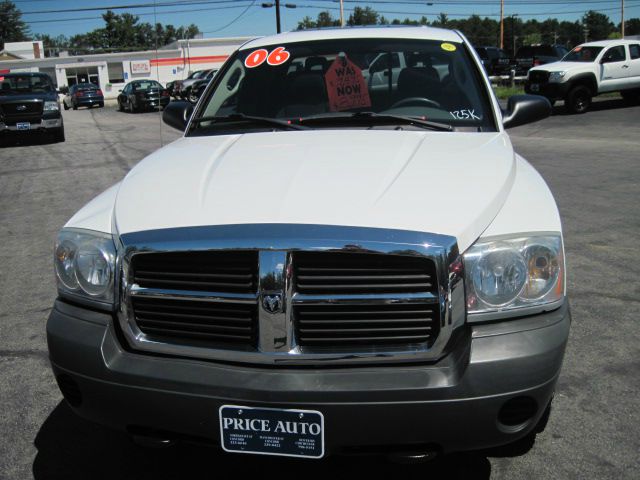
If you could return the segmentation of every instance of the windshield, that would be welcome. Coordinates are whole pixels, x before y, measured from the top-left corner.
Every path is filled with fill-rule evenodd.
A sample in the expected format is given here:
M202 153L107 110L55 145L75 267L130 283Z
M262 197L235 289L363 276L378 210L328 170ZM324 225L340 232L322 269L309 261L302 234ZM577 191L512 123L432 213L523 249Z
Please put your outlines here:
M577 46L563 58L563 61L574 62L594 62L601 51L602 51L603 47L587 47Z
M48 77L41 75L4 75L0 74L0 81L1 83L0 90L1 95L39 93L52 92L54 89L52 84Z
M380 123L382 114L393 124L391 116L411 117L458 127L469 127L473 130L494 131L495 127L486 88L480 81L480 76L463 44L424 40L365 39L340 39L281 44L239 51L226 63L224 69L214 77L215 87L197 113L199 121L193 123L192 130L207 130L205 134L214 134L229 127L227 123L207 122L199 119L241 115L277 119L304 124L305 119L314 119L314 128L336 126L317 121L318 117L340 118L342 123L349 114L363 124L373 116L353 115L364 112L376 114L375 122Z
M135 84L133 84L133 90L136 91L145 91L151 89L163 89L162 85L157 82L153 81L146 81L142 82L139 82Z
M88 83L83 83L81 84L77 84L76 86L76 90L97 90L98 88L99 87L94 84Z

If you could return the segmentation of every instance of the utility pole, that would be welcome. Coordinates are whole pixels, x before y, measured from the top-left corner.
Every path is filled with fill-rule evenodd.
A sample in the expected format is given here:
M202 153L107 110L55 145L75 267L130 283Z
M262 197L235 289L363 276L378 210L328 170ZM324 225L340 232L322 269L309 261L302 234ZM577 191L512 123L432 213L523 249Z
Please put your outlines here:
M275 0L276 14L277 32L278 34L281 33L281 28L280 9L280 0Z
M624 0L621 0L621 35L623 39L625 36L625 29L624 10Z
M342 29L345 25L344 14L344 1L342 0L340 0L340 24Z
M501 0L500 13L500 49L504 49L504 0Z

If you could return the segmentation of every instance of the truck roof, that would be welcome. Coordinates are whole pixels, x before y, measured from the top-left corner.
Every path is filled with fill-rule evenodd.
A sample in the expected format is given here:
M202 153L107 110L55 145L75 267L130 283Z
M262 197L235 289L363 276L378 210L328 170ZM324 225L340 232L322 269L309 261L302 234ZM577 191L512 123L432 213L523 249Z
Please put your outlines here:
M604 47L616 44L627 44L638 43L638 40L624 39L614 39L610 40L605 40L589 42L581 44L580 46L595 46Z
M244 44L240 50L251 49L279 43L288 43L332 39L373 38L408 39L421 39L460 43L464 40L457 31L424 26L374 26L372 27L356 27L312 29L299 31L295 31L254 39Z

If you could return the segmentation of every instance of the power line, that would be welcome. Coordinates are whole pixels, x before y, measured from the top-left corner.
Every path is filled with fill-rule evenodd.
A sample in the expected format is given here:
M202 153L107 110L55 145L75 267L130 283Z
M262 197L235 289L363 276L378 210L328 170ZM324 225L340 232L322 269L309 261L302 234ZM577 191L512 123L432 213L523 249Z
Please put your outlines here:
M191 5L214 4L219 6L205 8L172 10L157 12L137 12L133 15L139 16L162 15L244 8L243 12L227 24L219 29L202 33L213 33L223 30L243 17L251 7L262 7L256 4L256 0L246 5L249 0L192 0L174 1L158 3L157 7L165 7L181 5L187 6ZM113 7L94 7L82 9L64 9L27 13L54 13L88 11L96 11L113 8L129 9L138 8L143 8L142 5L154 5L147 3ZM607 11L618 11L619 7L597 9L584 9L580 10L555 12L551 11L544 13L518 13L519 16L566 15L586 12L590 10L600 13ZM58 23L102 19L101 16L70 18L24 21L28 24L50 23L54 21ZM331 10L339 10L339 5L332 0L314 0L333 4L336 6L304 4L297 4L297 8L304 9ZM425 16L425 12L386 10L376 10L377 13L384 14L416 16ZM640 7L640 0L627 0L626 9L628 10ZM449 17L470 17L473 13L464 13L454 12L448 13L442 12ZM573 1L563 0L562 4L572 3L576 4L591 3L605 3L593 0ZM407 1L391 2L371 0L363 3L382 3L409 4L418 3ZM478 16L485 17L499 17L499 13L489 13ZM343 0L347 3L361 3L357 0ZM345 8L344 11L353 12L356 8ZM462 4L462 2L439 2L439 4L450 3ZM527 5L538 4L538 2L526 2ZM464 0L464 3L485 3L481 1L477 2L468 2ZM613 0L613 2L607 1L606 3L616 3L620 0ZM235 3L235 5L221 5L221 4ZM542 0L547 5L550 0ZM244 4L239 5L240 1Z
M215 4L220 4L237 3L239 0L192 0L180 1L174 0L172 1L167 1L156 4L148 2L144 3L121 5L116 5L93 7L88 7L68 9L45 10L21 12L24 15L38 14L59 13L68 13L88 11L119 10L153 7L162 8L174 6L196 5Z
M159 16L173 14L178 14L195 12L212 11L232 9L245 8L247 4L241 5L213 7L194 9L176 10L157 12L156 15ZM98 20L104 18L101 16L86 16L84 17L77 17L57 19L56 18L55 23L88 20ZM46 20L40 20L24 21L28 24L51 23L51 18ZM134 16L150 16L154 15L154 12L136 12ZM245 0L248 2L251 0ZM251 4L247 5L251 7Z
M234 23L246 14L249 9L255 4L256 0L253 0L251 4L246 7L246 9L230 22L219 28L215 30L204 32L201 33L215 33L225 29L232 25Z

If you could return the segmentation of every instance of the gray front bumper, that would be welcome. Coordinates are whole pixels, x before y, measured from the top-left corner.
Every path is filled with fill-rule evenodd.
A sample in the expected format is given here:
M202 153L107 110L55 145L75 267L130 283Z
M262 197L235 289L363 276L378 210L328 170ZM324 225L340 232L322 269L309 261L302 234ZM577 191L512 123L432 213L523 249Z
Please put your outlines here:
M534 428L551 398L560 369L569 332L570 314L567 304L554 311L514 321L472 326L459 338L451 353L436 363L424 365L367 366L331 368L284 368L247 366L142 354L125 350L118 338L111 315L88 310L57 301L48 321L47 331L51 362L56 376L65 375L77 384L82 401L74 409L85 418L121 429L135 430L145 428L219 442L218 409L222 404L295 408L321 411L324 415L327 452L335 452L352 447L371 448L388 446L433 445L445 452L478 449L509 443L522 437ZM507 428L497 420L498 412L507 400L522 396L533 397L539 408L530 420L516 428Z
M47 119L43 119L38 123L30 123L30 130L18 130L17 125L8 125L4 123L0 122L0 132L23 132L46 129L45 130L62 127L63 121L61 117L59 118Z

